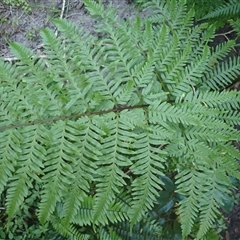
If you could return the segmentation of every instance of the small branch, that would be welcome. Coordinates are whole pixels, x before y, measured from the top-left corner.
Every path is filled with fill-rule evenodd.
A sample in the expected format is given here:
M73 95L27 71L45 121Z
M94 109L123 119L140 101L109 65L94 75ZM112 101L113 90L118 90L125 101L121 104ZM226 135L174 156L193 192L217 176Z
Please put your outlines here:
M215 36L222 36L227 37L225 36L234 32L234 30L230 30L230 31L223 33L215 34Z
M227 35L232 33L236 31L234 30L230 30L230 31L223 33L215 34L216 37L220 36L224 36L227 40L227 41L231 41L230 40ZM236 53L238 51L233 47L233 49Z
M20 60L19 58L15 57L6 57L2 59L5 61L12 62ZM45 55L39 55L38 58L46 59L48 57Z
M60 19L62 19L64 14L66 2L67 1L63 0L61 12L60 17Z
M62 5L61 14L60 12L60 17L58 18L62 19L64 14L66 2L66 0L63 0ZM58 34L58 30L55 31L55 36L59 35Z

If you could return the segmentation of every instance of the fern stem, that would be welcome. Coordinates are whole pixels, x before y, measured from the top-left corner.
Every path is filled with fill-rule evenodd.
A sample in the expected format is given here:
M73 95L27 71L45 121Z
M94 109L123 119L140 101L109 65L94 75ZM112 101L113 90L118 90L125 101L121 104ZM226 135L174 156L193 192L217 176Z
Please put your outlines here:
M44 123L55 122L57 121L70 119L83 117L86 116L97 115L101 115L113 112L120 112L124 110L130 110L140 108L145 108L149 106L148 104L141 104L143 105L130 106L120 107L112 109L101 111L92 112L77 114L72 115L68 116L62 116L44 119L42 120L34 121L23 123L17 123L13 125L8 125L0 128L0 131L3 131L9 129L23 127L33 125L43 124Z

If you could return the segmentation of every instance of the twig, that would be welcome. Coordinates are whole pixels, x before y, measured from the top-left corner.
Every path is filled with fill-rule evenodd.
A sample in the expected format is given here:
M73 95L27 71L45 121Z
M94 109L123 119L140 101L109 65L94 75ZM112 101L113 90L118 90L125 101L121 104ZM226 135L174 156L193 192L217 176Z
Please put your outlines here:
M58 18L62 19L64 14L66 2L66 0L63 0L62 5L61 14L60 12L60 17ZM58 30L55 31L55 36L59 35L58 34Z
M215 36L222 36L227 37L225 36L234 32L234 30L230 30L230 31L223 33L215 34Z
M60 17L61 20L63 17L65 8L66 2L67 1L63 0L61 12Z
M4 60L5 61L12 62L20 60L19 58L15 57L7 57L3 58ZM38 58L46 59L48 57L45 55L39 55Z
M223 33L215 34L216 38L218 36L223 36L228 40L226 41L230 41L230 40L227 35L232 33L236 31L234 30L230 30L230 31ZM233 49L236 53L238 51L233 47Z

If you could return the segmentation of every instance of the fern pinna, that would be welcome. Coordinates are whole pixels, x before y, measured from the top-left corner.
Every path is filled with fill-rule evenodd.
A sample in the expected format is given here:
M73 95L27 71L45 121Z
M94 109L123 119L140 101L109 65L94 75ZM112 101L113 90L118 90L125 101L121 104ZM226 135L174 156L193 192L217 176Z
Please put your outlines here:
M91 15L97 18L96 33L101 32L101 36L85 32L67 20L54 20L59 36L49 29L42 30L41 34L44 45L41 56L19 43L10 44L12 52L19 60L13 63L0 61L1 100L0 109L0 192L6 191L6 210L10 222L31 192L40 191L39 207L37 212L40 223L50 221L61 233L85 239L90 237L76 230L80 226L92 225L99 239L126 239L113 226L124 224L132 229L140 222L153 207L158 197L163 191L162 177L169 174L174 177L177 187L176 191L183 197L175 207L181 224L183 238L187 236L199 225L195 239L201 239L213 225L220 212L224 200L230 194L231 178L239 179L238 151L232 146L232 141L239 140L239 135L233 126L239 123L239 108L240 98L238 92L225 90L236 78L240 73L240 58L230 58L227 62L223 60L234 46L234 41L227 42L212 49L207 45L214 38L214 26L205 24L193 26L194 11L187 12L185 1L148 1L143 7L146 18L137 16L127 21L118 20L115 9L104 9L103 5L90 0L84 0L85 5ZM161 233L156 230L157 223L153 223L155 236L148 239L161 239Z

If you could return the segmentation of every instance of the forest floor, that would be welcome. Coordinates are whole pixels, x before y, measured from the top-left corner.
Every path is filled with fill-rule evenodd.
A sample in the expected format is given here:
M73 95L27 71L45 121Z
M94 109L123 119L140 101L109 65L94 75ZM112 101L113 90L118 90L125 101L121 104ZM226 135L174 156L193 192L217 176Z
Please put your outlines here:
M43 0L39 1L35 0L30 0L29 3L30 7L29 11L25 11L21 8L7 5L0 1L0 57L5 59L7 61L11 61L13 58L8 46L8 42L18 41L37 52L41 49L40 29L48 27L54 29L54 25L50 22L53 18L66 18L88 31L93 31L95 22L88 14L83 4L82 0ZM227 229L223 230L221 234L221 240L240 240L240 199L237 199L234 207L231 213L225 216L226 222L225 222ZM118 14L122 19L127 19L135 14L136 10L130 3L132 1L122 0L102 0L107 5L111 2L114 6L118 6ZM226 28L219 32L218 36L213 43L213 45L223 42L228 38L235 37L231 35L231 29ZM240 56L240 49L238 49L232 54ZM240 189L233 194L239 195ZM240 86L231 86L234 88L240 89ZM224 34L230 32L230 35Z

